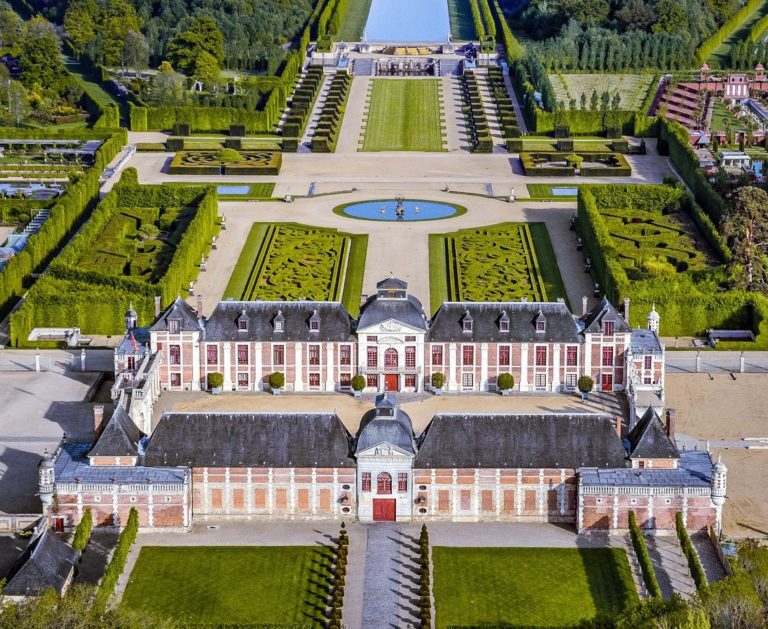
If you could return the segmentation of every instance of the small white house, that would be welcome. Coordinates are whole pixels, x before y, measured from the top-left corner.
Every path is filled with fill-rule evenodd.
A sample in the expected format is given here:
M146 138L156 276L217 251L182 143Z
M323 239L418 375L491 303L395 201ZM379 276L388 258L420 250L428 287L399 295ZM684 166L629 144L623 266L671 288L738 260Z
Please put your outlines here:
M750 156L743 152L739 151L729 151L720 151L718 155L720 166L726 168L750 168L752 164L752 160Z

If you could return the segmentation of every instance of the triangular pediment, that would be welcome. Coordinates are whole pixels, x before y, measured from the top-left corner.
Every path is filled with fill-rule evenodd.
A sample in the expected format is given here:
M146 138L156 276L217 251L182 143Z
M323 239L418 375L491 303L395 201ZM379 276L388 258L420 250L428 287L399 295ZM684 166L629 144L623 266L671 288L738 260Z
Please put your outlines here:
M391 457L414 458L413 454L402 449L388 442L381 442L364 450L356 453L356 457L359 459L363 457L373 457L382 456Z
M418 334L424 334L424 330L402 322L394 318L391 318L367 327L360 327L356 330L358 334L363 333L370 334L374 333L379 334L386 334L408 332L412 332Z

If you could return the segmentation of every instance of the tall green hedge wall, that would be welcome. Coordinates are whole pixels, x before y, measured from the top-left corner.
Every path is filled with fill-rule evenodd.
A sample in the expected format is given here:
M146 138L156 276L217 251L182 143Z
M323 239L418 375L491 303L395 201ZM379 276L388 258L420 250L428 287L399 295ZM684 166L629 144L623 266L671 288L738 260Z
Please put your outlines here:
M97 150L94 168L90 168L57 199L51 210L51 215L43 224L39 232L31 236L24 250L10 260L0 275L0 315L5 315L22 295L33 272L42 269L90 210L98 198L99 190L99 179L102 171L115 156L127 140L127 132L123 129L109 133L96 131L34 130L22 130L14 128L0 128L0 135L6 139L31 138L37 139L54 138L104 139L104 144Z
M665 336L703 335L710 328L729 328L752 329L758 338L758 343L744 346L755 350L768 344L768 298L742 290L721 290L729 279L724 267L715 267L706 272L677 273L670 276L661 276L631 282L619 261L613 240L600 213L600 208L662 208L671 203L678 203L682 209L690 212L696 222L702 221L709 228L702 231L717 252L719 243L724 253L728 250L711 222L683 191L665 186L635 185L584 185L579 188L577 223L579 233L583 239L585 251L592 261L592 273L612 303L619 303L627 296L633 301L630 324L643 327L646 315L654 304L661 317L661 333ZM723 348L738 349L737 344L723 344Z
M50 267L50 273L40 280L28 294L23 304L11 317L11 345L24 346L30 331L35 327L78 327L85 332L93 334L118 334L124 329L123 313L131 301L144 322L152 319L154 296L160 295L165 306L187 289L190 280L196 277L200 260L217 228L217 197L215 186L193 186L137 185L135 171L128 168L121 182L101 201L88 222ZM155 285L137 279L82 270L75 264L86 250L96 245L101 233L115 212L123 208L150 207L171 207L197 205L197 212L185 231L161 280Z

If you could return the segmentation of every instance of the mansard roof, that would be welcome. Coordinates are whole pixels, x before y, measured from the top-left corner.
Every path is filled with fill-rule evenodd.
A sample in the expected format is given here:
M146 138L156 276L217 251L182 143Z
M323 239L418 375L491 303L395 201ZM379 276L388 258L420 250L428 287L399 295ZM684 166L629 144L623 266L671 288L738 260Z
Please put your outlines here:
M361 420L360 427L357 434L356 454L374 447L383 443L387 443L413 455L416 451L414 434L410 416L400 409L393 397L388 395L378 398L376 408L368 410Z
M629 457L633 459L678 459L680 454L673 440L668 436L664 425L653 407L649 408L628 434L627 439L629 443Z
M65 542L54 535L50 529L46 529L42 534L32 540L13 566L8 581L3 590L3 594L14 596L22 596L37 595L50 588L54 588L58 593L62 593L77 561L77 552Z
M436 414L420 438L419 450L414 463L415 469L448 468L538 468L621 467L625 465L625 453L610 416L598 414Z
M406 282L395 277L389 277L379 282L375 285L377 289L398 289L403 290L407 289L408 284Z
M430 342L472 341L477 342L560 342L574 343L581 342L579 326L564 302L445 302L435 315L430 326L429 337ZM505 312L509 320L509 332L502 332L498 325ZM546 328L544 332L536 332L536 319L541 316L546 318ZM468 312L472 318L472 330L465 332L462 323Z
M90 457L114 457L137 456L139 442L144 435L124 409L119 404L88 455Z
M146 448L145 466L238 467L354 467L355 463L350 454L351 437L338 416L332 413L165 413L161 418Z
M344 307L340 302L303 301L234 301L227 300L218 303L205 323L205 341L221 341L306 342L313 341L344 342L353 340L352 331L352 319ZM311 332L309 322L316 312L320 320L319 330ZM239 330L237 322L244 312L247 318L247 330ZM274 321L281 314L283 321L283 332L276 332Z
M603 297L599 304L588 313L584 319L584 331L592 333L602 333L603 329L603 323L609 321L614 323L614 333L631 332L631 328L613 305L609 302L607 298Z
M357 325L358 329L365 329L379 324L389 320L394 320L415 329L427 331L427 324L422 304L415 296L408 294L405 298L388 298L377 295L371 295L361 309L361 315Z
M153 324L150 328L150 331L168 331L168 319L180 320L180 331L201 331L201 322L197 315L196 311L179 296L160 316Z

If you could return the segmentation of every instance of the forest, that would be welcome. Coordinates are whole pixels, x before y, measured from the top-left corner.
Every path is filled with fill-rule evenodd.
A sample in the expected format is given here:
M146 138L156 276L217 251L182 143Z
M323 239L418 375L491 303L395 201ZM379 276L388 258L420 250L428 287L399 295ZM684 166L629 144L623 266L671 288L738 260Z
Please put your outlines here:
M531 0L512 21L516 30L523 31L531 38L530 47L541 59L547 68L553 70L608 71L641 70L647 68L684 69L691 66L697 47L744 4L745 0L728 1L724 0Z

